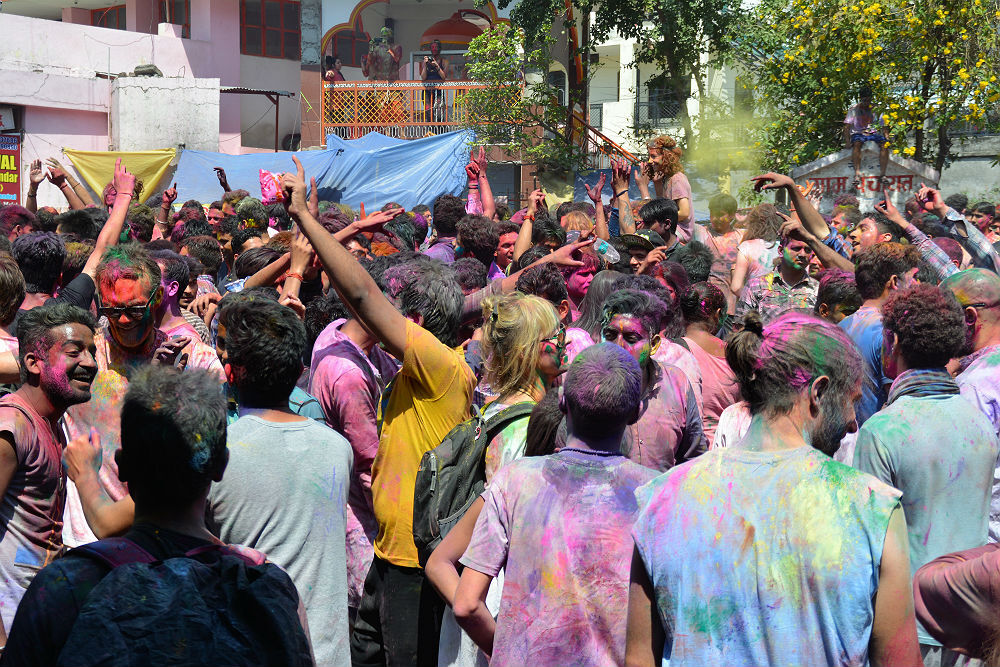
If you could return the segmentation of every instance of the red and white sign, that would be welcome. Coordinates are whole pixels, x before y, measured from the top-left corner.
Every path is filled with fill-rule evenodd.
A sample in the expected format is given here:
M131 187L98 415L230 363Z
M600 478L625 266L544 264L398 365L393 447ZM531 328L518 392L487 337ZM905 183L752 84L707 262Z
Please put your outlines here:
M0 205L21 204L21 173L20 160L21 138L18 134L0 134Z

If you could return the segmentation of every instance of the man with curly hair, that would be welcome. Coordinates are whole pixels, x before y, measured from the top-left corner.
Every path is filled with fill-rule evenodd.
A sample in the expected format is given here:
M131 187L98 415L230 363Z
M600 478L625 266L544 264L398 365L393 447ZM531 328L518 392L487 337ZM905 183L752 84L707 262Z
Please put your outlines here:
M859 431L853 465L903 492L902 500L908 524L911 575L928 562L945 554L980 546L986 541L993 475L999 447L991 422L960 393L960 388L944 366L961 353L965 338L965 316L962 308L951 292L936 286L918 284L892 294L882 306L884 373L892 379L885 407L869 419ZM918 625L918 634L925 665L953 665L955 656Z

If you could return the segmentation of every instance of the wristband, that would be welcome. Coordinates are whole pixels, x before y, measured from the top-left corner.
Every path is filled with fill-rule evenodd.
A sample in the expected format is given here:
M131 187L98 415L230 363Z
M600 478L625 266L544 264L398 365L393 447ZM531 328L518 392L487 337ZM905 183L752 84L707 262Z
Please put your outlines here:
M127 196L131 198L133 193L131 192L117 192L116 194L116 198L119 196Z
M29 191L26 195L27 198L36 198L36 192L33 192Z
M291 278L295 278L304 283L304 279L302 275L296 272L288 271L285 275L285 279Z
M535 219L535 215L526 214L522 217L522 221L529 221L533 222Z
M628 189L626 189L614 194L614 199L616 199L623 195L628 193Z

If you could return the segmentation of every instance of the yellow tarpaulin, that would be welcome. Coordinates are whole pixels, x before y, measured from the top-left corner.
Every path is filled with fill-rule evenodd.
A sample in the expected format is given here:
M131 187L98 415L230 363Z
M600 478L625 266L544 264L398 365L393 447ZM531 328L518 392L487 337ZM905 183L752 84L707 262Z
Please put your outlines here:
M143 193L140 199L144 200L153 194L157 185L168 169L176 153L175 148L128 152L124 151L88 151L69 149L63 149L83 180L87 183L91 190L99 196L103 193L104 187L112 180L116 159L121 158L129 172L133 173L143 184Z

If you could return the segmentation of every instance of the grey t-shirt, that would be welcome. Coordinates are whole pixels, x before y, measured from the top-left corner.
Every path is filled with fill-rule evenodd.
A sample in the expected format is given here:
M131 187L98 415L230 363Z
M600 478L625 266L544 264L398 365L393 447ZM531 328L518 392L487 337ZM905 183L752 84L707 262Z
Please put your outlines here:
M208 500L208 524L223 542L248 546L263 552L290 575L305 606L317 667L350 665L347 599L346 532L345 510L353 467L353 452L345 437L311 419L288 423L272 422L247 414L228 427L229 462L221 482L212 484Z

